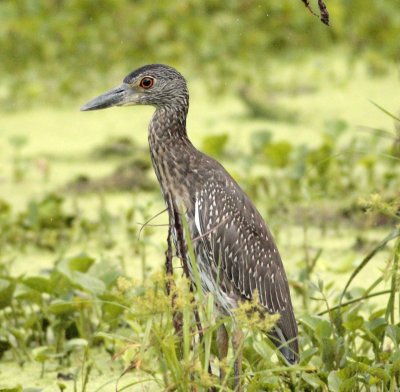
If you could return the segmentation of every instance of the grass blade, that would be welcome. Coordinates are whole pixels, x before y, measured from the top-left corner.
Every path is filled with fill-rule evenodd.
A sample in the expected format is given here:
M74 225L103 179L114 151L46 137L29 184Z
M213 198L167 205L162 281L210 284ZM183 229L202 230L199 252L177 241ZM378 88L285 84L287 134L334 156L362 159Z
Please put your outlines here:
M371 100L369 100L372 104L384 113L389 116L396 121L400 122L400 118L391 113L385 109L375 102Z
M378 252L385 248L388 243L394 239L400 236L400 228L398 228L393 231L377 246L362 260L358 267L354 270L346 284L340 296L339 305L342 304L342 301L346 293L348 288L353 280Z

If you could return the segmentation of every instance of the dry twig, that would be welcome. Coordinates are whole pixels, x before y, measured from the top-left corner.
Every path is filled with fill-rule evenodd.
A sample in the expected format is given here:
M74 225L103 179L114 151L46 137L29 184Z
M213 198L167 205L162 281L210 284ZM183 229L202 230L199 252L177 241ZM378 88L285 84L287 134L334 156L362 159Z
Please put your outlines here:
M325 25L329 26L329 13L327 8L323 0L318 0L318 5L320 13L320 15L319 15L312 9L310 5L309 0L301 0L308 10L314 15L318 17L318 15L320 19Z

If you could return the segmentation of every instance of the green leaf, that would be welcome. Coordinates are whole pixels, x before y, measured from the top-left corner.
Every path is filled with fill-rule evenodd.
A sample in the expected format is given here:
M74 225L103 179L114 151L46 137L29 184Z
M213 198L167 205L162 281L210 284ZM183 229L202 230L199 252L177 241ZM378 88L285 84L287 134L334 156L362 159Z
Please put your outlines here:
M337 371L331 371L328 376L328 383L329 391L332 392L339 392L340 388L341 381Z
M0 278L0 309L2 309L10 305L12 300L16 285L16 283L14 279L8 278L2 279L4 278Z
M28 287L24 284L17 284L14 294L14 298L18 299L19 300L27 300L33 303L35 303L40 304L42 300L42 296L41 293Z
M95 261L94 259L84 254L77 256L70 259L69 260L69 266L70 270L82 272L87 272L91 266L92 266Z
M321 341L321 358L325 368L331 371L334 367L335 362L337 355L338 350L340 347L340 345L338 345L338 340L326 338L322 338Z
M400 327L398 326L392 325L388 325L386 328L385 332L386 334L393 342L397 348L400 344Z
M103 293L106 289L106 284L101 280L97 278L86 273L93 264L94 263L94 259L84 255L72 258L63 260L57 265L57 270L62 274L69 279L69 280L73 285L78 286L84 291L92 293L96 295Z
M300 322L304 325L313 330L314 330L321 319L321 318L317 316L305 315L301 317Z
M326 338L330 337L331 334L333 329L331 323L321 317L317 316L306 315L301 318L301 322L314 332L319 339Z
M387 326L387 322L385 318L376 318L366 323L367 325L372 331L381 330Z
M31 276L33 277L28 277L24 279L23 278L23 283L30 288L34 290L36 290L42 293L47 293L51 294L52 293L54 288L52 282L49 278L47 278L40 276Z
M71 271L78 271L83 273L88 271L95 261L94 259L84 254L71 258L62 260L57 266L58 270L68 276L70 276Z
M8 386L0 385L0 392L22 392L23 389L21 385L19 384L15 386Z
M78 285L84 290L94 294L97 295L104 293L106 289L106 286L104 282L99 279L88 274L86 274L76 271L75 270L72 276L72 282Z
M390 376L388 372L384 369L376 367L373 367L369 369L369 374L375 378L375 382L373 383L377 383L382 381L386 383L389 380ZM372 384L371 380L370 383L371 384Z
M333 329L332 324L326 320L320 320L315 329L316 336L322 339L323 338L328 338L331 336Z
M304 381L308 384L314 388L323 387L324 387L325 384L324 383L316 374L307 373L303 372L301 376Z
M75 339L68 340L65 345L65 350L69 352L77 349L85 348L88 346L88 342L86 339L78 338L73 338Z
M50 346L41 346L32 350L32 354L34 359L38 362L42 363L46 361L51 358L51 357L54 353L54 348Z
M348 330L351 331L355 331L363 326L364 320L361 316L357 315L358 314L349 313L347 316L346 320L343 322L343 326Z
M76 309L76 304L71 301L67 301L59 299L53 300L49 307L49 312L50 312L56 315L60 315L64 314L73 313Z
M98 297L103 301L106 301L102 305L102 309L104 314L107 319L111 321L115 320L126 308L130 304L126 300L110 293L111 292L106 292Z
M315 347L313 347L308 349L300 352L301 356L300 361L302 365L304 365L308 363L311 358L319 351L319 349Z
M113 342L118 338L114 334L103 332L98 332L94 334L94 338L102 339L107 340Z
M274 352L268 344L263 340L259 341L257 340L253 343L253 347L256 352L262 357L267 360L270 361L271 357L274 353Z

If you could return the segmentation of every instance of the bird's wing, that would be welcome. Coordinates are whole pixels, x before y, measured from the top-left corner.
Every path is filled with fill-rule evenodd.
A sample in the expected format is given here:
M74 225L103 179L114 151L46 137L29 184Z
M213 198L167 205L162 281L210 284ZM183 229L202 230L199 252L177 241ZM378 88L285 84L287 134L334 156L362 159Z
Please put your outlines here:
M229 296L235 296L236 300L253 299L253 294L257 289L260 303L270 314L279 313L280 318L274 329L270 334L271 339L290 363L297 362L298 353L297 326L292 307L288 283L281 259L273 238L260 215L247 196L227 173L221 176L216 171L204 186L196 192L195 213L196 236L194 245L198 252L203 252L208 260L213 264L214 279L218 279L217 285Z

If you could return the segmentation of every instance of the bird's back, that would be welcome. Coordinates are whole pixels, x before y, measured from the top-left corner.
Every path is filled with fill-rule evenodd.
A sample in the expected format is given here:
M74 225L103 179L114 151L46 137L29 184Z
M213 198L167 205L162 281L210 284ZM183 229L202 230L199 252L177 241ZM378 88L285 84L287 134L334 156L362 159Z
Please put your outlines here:
M269 314L280 313L280 318L270 335L271 339L289 362L294 363L298 358L297 324L293 312L288 284L281 258L273 238L263 219L246 194L218 162L197 151L198 157L194 175L188 168L187 178L192 178L191 201L187 214L190 225L191 235L204 290L215 294L218 304L229 315L241 300L253 300L253 293L257 290L260 303Z

